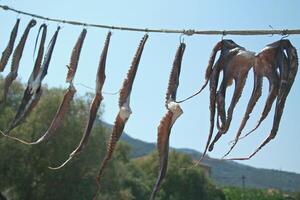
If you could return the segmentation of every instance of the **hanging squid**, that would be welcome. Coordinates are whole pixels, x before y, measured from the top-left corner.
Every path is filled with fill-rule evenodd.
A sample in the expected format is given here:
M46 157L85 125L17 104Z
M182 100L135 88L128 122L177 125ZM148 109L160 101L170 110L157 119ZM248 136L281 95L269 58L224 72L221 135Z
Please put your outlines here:
M237 142L256 103L261 95L262 86L263 80L263 76L267 78L269 82L269 93L263 110L255 128L245 135L244 137L248 135L254 131L259 127L261 123L267 116L271 109L273 103L276 99L275 111L272 128L270 134L266 139L249 157L245 158L232 158L238 160L246 160L252 157L264 146L272 139L276 136L279 126L285 103L286 99L293 84L298 68L298 58L296 49L294 48L289 40L280 40L270 44L265 48L255 57L254 74L254 86L251 97L247 106L245 114L236 136L234 143L229 152L225 156L233 149Z
M0 72L3 72L10 57L13 51L14 45L17 35L19 25L20 21L20 19L18 18L11 32L9 41L7 46L3 52L2 53L1 59L0 62Z
M115 120L115 121L111 135L107 146L107 151L104 159L101 164L101 166L96 179L98 186L97 192L95 193L96 197L99 189L101 177L105 168L112 156L118 141L122 134L126 123L129 118L129 117L132 112L130 106L130 97L134 80L138 69L138 67L143 50L146 42L148 38L148 34L145 34L140 43L138 47L135 55L131 64L131 66L127 74L127 76L123 83L120 93L119 100L119 112Z
M159 159L159 174L150 198L151 200L155 199L156 194L162 181L165 176L167 168L168 161L169 145L169 137L171 133L171 129L175 122L183 112L179 104L175 102L176 100L177 89L179 85L179 79L181 67L182 59L186 47L185 43L181 43L177 50L173 64L172 70L169 79L168 87L166 95L166 100L165 105L168 110L167 112L160 122L158 129L157 147L158 151Z
M92 101L90 107L89 118L85 127L85 129L83 135L79 144L76 149L72 152L67 160L60 166L55 168L50 168L53 169L58 169L62 167L69 162L72 158L78 154L84 149L87 144L93 125L101 102L103 100L102 91L106 76L105 75L106 62L109 45L111 36L111 32L109 32L106 38L104 46L101 54L97 73L96 78L96 85L95 96Z
M25 29L25 30L13 54L11 66L11 70L9 74L6 77L4 81L4 87L3 100L5 103L9 89L12 83L16 78L18 75L18 70L20 62L23 52L25 44L31 28L35 26L36 24L36 22L33 18L29 23Z

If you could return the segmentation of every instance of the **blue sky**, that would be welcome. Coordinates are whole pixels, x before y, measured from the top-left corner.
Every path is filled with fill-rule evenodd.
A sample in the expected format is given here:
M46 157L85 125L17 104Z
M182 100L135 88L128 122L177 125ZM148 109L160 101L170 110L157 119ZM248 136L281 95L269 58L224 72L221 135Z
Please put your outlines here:
M70 1L65 0L39 1L35 0L21 1L1 0L0 4L6 4L15 8L46 16L101 24L151 28L195 29L204 30L257 29L286 29L300 28L299 0L279 1L266 0L240 1L235 0L221 1L212 0L208 1L191 0L187 1L173 0L162 1L158 0L146 1L135 0L125 1L120 0L102 1ZM158 123L165 112L164 99L169 75L176 49L179 44L179 34L162 34L150 33L139 67L131 97L131 107L133 112L126 126L125 131L135 138L150 142L156 141ZM297 103L299 99L300 81L298 75L288 98L277 137L264 148L252 160L240 162L257 167L285 170L300 173L300 161L299 157L300 149L300 124L298 120L300 109ZM181 105L185 113L178 120L173 128L170 143L174 147L185 147L203 151L206 142L209 125L208 87L202 94ZM214 45L220 40L222 36L183 36L187 46L182 65L182 70L178 92L178 99L183 99L197 90L203 81L205 70L210 53ZM119 89L127 72L139 41L144 33L113 31L107 62L105 92L114 92ZM65 83L66 70L72 48L82 28L77 26L63 25L57 43L48 73L44 81L50 87L68 87ZM107 30L101 29L89 28L74 83L95 87L95 75ZM253 83L252 72L250 72L243 94L235 111L231 127L227 135L222 137L212 153L208 153L212 157L221 157L229 148L228 142L233 139L251 94ZM246 156L253 152L256 148L267 136L271 128L274 108L267 119L254 134L238 144L231 156ZM252 51L259 52L264 46L281 38L281 36L226 36L225 39L232 39L240 45ZM37 28L31 32L21 63L19 76L22 81L26 83L33 66L33 60L32 55ZM17 14L1 11L0 50L2 51L7 43L11 29L15 22ZM103 119L112 124L118 111L118 96L104 95ZM245 130L250 130L258 119L268 92L268 82L264 80L263 94L255 109ZM300 35L288 37L296 48L300 48ZM21 16L20 33L31 18ZM92 91L76 84L79 96ZM55 31L57 23L47 22L49 26L49 36ZM233 90L231 86L227 100L228 103ZM38 24L42 24L44 20L38 20ZM9 71L8 67L3 75Z

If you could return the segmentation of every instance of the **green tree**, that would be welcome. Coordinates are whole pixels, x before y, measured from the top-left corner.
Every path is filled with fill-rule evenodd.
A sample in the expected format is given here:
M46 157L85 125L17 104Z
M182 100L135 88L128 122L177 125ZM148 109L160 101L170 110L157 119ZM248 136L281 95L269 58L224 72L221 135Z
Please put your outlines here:
M87 119L87 115L90 98L86 97L79 98L77 97L73 102L70 110L66 116L61 127L56 132L49 140L41 144L33 146L27 146L3 137L0 138L0 190L14 199L30 200L39 199L91 199L95 191L95 176L106 149L106 142L107 136L104 129L101 127L100 120L96 120L89 142L86 148L80 155L76 157L66 166L59 170L50 170L47 166L55 166L67 159L70 152L72 152L79 142ZM45 86L42 98L37 106L22 125L11 132L11 135L27 140L32 140L41 136L48 127L51 122L62 99L64 91L61 89L47 89ZM5 129L14 115L21 99L24 88L20 83L16 82L12 87L12 91L6 103L1 105L0 116L0 130ZM104 179L105 183L101 194L116 197L111 199L120 199L119 196L130 196L129 191L121 191L121 184L117 176L108 176L113 174L117 175L117 167L115 166L120 165L115 159L111 162ZM128 151L124 145L119 145L123 148L117 154L124 160Z
M233 187L227 187L229 188L224 188L223 190L226 197L226 200L285 200L287 199L283 193L277 190L265 189L245 189Z
M300 200L300 190L296 192L295 191L294 198L295 196L295 200Z
M156 199L163 200L181 200L185 199L194 200L224 200L225 198L221 190L217 189L207 178L199 167L195 167L192 160L188 155L180 153L171 150L169 157L168 169L166 177L162 184L159 192ZM145 196L149 197L150 193L155 182L158 171L158 163L157 154L155 153L148 156L136 159L132 162L141 170L134 170L139 171L141 175L139 176L142 180L135 182L141 182L145 184L143 187L132 191L135 196L137 195L135 191L144 192ZM136 189L137 187L131 187Z

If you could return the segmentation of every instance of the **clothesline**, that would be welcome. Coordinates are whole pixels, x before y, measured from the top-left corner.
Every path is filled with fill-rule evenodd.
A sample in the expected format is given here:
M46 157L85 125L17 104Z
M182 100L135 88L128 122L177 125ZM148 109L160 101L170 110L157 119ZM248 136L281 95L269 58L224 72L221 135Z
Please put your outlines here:
M170 33L181 34L189 36L196 35L281 35L286 36L284 35L300 34L300 29L283 29L261 30L206 30L184 29L161 29L143 28L125 27L121 26L117 26L98 24L89 23L62 19L54 18L47 17L31 13L15 9L10 7L6 5L0 5L0 7L5 11L11 11L20 14L49 21L60 23L73 25L78 26L90 27L108 29L115 30L128 31L154 33Z

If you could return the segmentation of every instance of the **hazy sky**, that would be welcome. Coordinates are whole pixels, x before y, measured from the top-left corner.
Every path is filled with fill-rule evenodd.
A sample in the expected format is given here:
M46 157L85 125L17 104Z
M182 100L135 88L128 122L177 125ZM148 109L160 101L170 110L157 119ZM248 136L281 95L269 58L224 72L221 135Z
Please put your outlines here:
M238 1L234 0L220 1L212 0L208 1L190 0L186 1L178 0L156 0L146 1L136 0L124 1L120 0L100 1L75 1L59 0L45 1L29 0L25 1L1 0L0 4L6 4L15 8L45 16L84 21L92 23L149 28L161 28L215 30L246 29L287 29L300 28L299 1L267 0ZM162 34L150 33L140 64L131 96L131 107L133 112L126 126L125 131L134 137L149 142L156 142L158 123L165 112L164 101L169 75L176 49L179 44L179 34ZM298 76L288 97L277 137L264 148L253 159L241 163L257 167L285 170L300 173L300 133L300 124L298 119L300 111L300 107L297 103L299 99L300 89L300 80ZM172 131L170 145L174 147L183 147L195 149L202 152L206 143L209 126L209 93L207 88L202 94L181 105L185 113L178 119ZM198 90L203 80L208 58L213 47L221 38L221 36L195 36L183 36L187 46L183 60L178 95L178 99L183 99ZM105 92L114 92L119 89L127 72L138 44L144 33L113 31L107 62ZM73 46L82 28L63 24L63 28L60 33L48 73L44 82L50 86L68 87L65 83L66 69ZM89 28L75 79L75 84L84 84L95 88L95 77L99 58L107 31L103 29ZM222 156L229 148L228 142L233 139L240 122L252 90L253 82L253 75L250 71L243 94L235 111L231 127L227 135L223 136L209 155L218 158ZM254 134L238 144L232 156L246 156L253 152L256 148L267 136L271 128L274 111L273 108L267 119ZM252 51L259 52L264 46L281 38L281 36L269 36L226 36L225 39L232 39L240 45ZM22 81L26 83L33 66L33 59L32 54L36 35L38 28L36 27L31 33L21 62L19 75ZM0 48L2 52L7 43L11 29L15 22L17 15L10 12L0 11ZM118 96L105 95L103 120L112 124L118 111ZM258 119L268 92L268 82L264 80L263 94L255 109L245 130L250 130ZM296 48L300 48L300 35L288 37ZM21 16L20 34L30 19L29 17ZM57 23L47 22L49 25L48 40L56 28ZM77 85L78 95L93 91ZM226 101L228 105L233 90L231 86ZM38 19L38 25L44 22ZM10 70L8 66L4 75Z

